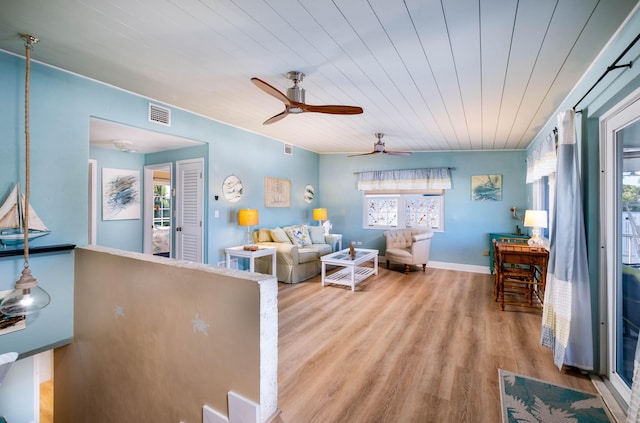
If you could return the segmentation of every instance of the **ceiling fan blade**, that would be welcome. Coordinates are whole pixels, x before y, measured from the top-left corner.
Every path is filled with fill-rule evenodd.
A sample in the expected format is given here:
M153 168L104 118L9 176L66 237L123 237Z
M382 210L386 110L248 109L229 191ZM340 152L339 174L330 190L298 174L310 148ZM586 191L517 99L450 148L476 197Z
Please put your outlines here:
M373 151L373 152L357 154L346 156L348 157L352 157L368 155L377 154L378 152Z
M256 86L268 94L276 98L281 101L288 107L291 103L288 97L283 93L276 88L264 81L258 78L254 77L250 79Z
M333 114L359 114L363 113L363 108L356 106L328 105L323 105L319 106L304 104L302 108L306 112L315 112Z
M288 109L285 109L284 111L268 119L264 122L263 121L263 125L266 125L274 123L282 119L287 115L289 114L289 113Z
M411 152L407 152L391 151L384 151L385 154L401 156L408 156L412 154Z

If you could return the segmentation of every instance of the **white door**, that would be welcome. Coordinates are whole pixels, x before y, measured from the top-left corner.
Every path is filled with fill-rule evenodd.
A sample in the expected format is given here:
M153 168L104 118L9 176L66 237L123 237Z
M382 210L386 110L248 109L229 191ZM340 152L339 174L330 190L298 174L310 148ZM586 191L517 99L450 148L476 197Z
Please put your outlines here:
M601 297L607 301L601 305L606 311L607 326L603 338L608 340L604 355L607 359L606 364L606 374L614 388L624 401L629 402L634 367L634 360L640 325L640 315L638 307L640 300L640 211L640 91L637 91L628 104L602 119L601 123L602 135L601 139L603 155L603 190L606 200L602 203L601 236L604 242L603 253L601 257L602 277L604 284L601 288Z
M176 162L177 175L176 196L176 258L194 262L203 262L203 240L204 236L203 219L203 175L204 159L194 159Z

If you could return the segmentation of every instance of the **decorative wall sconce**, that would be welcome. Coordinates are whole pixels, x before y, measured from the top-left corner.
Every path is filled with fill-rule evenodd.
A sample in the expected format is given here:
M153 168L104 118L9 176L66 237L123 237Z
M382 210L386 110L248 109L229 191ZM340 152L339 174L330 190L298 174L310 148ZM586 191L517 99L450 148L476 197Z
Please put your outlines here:
M512 218L516 220L520 220L523 221L523 217L519 216L517 213L517 208L515 207L511 207L510 210L512 214Z

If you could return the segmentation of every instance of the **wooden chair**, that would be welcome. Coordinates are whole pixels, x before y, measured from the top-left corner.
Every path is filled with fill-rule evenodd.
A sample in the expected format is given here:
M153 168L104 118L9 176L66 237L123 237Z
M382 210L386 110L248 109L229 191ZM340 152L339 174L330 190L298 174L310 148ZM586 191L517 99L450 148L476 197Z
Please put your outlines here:
M498 276L497 284L498 298L502 311L506 305L510 305L535 308L542 308L544 296L548 258L549 253L545 248L512 243L497 243L496 248Z
M513 244L524 245L528 245L527 243L528 239L524 238L517 238L502 237L493 240L494 258L494 300L497 301L499 292L499 273L498 269L500 268L499 260L500 258L498 252L498 243ZM505 269L515 271L519 269ZM511 276L516 276L515 274Z

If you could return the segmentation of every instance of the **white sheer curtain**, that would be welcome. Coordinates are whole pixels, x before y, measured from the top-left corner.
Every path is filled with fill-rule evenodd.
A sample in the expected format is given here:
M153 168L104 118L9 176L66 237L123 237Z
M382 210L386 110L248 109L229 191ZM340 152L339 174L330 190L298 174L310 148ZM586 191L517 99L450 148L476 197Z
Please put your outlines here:
M626 423L636 423L640 422L640 342L638 342L636 348L634 363L634 370L632 379L633 383L632 384L631 395L627 411L627 416Z
M553 350L554 362L560 370L564 364L587 370L593 370L593 351L592 316L585 232L575 130L575 111L569 110L558 114L559 142L557 156L556 185L556 203L552 211L554 224L550 236L550 251L543 310L541 344Z
M556 152L555 135L550 134L535 148L530 152L526 159L527 165L526 183L532 183L540 179L545 176L548 176L556 172L557 161Z
M426 168L424 169L386 170L363 172L359 173L358 178L358 190L366 191L383 190L427 190L450 189L451 185L450 168Z

